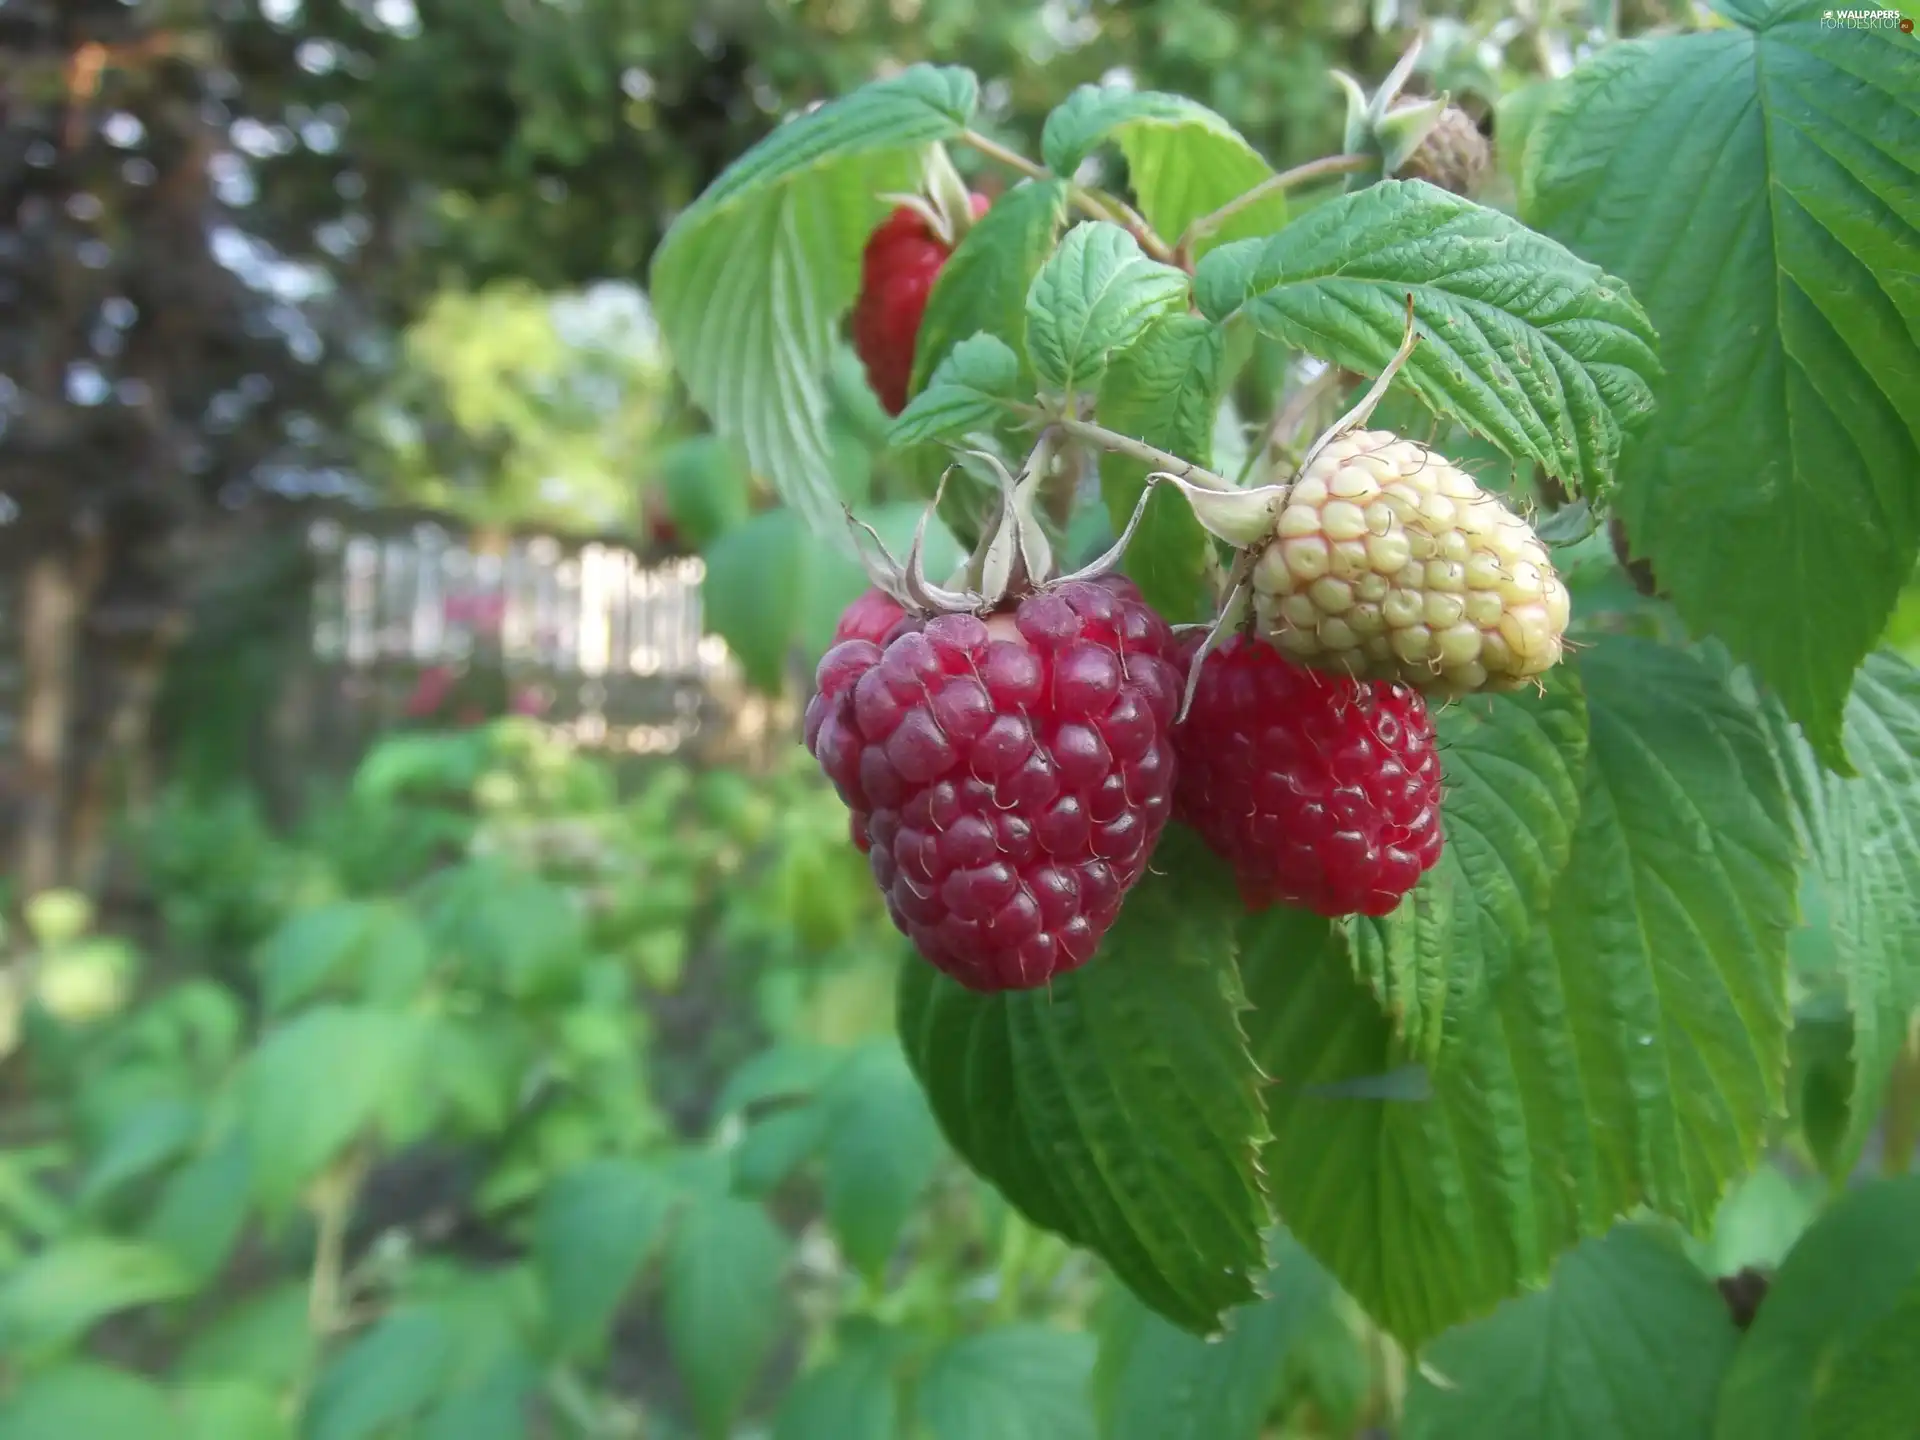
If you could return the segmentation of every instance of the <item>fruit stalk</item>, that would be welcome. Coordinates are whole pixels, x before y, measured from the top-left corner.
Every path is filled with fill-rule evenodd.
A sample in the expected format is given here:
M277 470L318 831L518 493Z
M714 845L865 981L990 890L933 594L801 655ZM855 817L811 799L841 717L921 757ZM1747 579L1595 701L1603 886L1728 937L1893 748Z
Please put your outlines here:
M1372 157L1360 154L1341 153L1306 162L1270 177L1209 214L1198 217L1190 223L1175 247L1177 255L1188 256L1198 241L1216 232L1246 209L1272 196L1319 178L1363 171L1375 163Z
M1095 423L1071 417L1059 417L1053 422L1070 434L1111 452L1126 455L1166 472L1189 485L1206 490L1231 491L1237 488L1228 479L1170 452L1107 429Z

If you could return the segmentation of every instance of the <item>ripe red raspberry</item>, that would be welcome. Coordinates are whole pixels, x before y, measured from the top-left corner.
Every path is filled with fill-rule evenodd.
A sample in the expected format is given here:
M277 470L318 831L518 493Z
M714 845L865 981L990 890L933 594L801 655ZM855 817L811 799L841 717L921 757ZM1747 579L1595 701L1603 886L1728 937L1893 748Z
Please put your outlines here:
M897 207L870 237L864 249L861 287L852 316L853 342L874 391L889 414L898 415L906 406L919 328L931 289L953 248L934 231L927 218L911 206ZM991 202L985 195L970 193L969 199L974 218L984 215Z
M1172 808L1173 758L1169 729L1180 695L1170 630L1128 580L1109 577L1061 582L983 620L969 613L907 618L884 647L862 637L838 644L821 660L806 717L805 740L849 808L895 922L931 963L978 992L1037 987L1089 960L1145 866Z
M896 600L877 587L870 587L843 611L832 640L836 645L850 639L866 639L883 646L890 632L906 614L904 607Z
M1189 711L1174 733L1178 764L1176 814L1232 865L1249 908L1279 903L1300 906L1326 916L1387 914L1437 860L1442 848L1440 764L1425 701L1409 687L1298 667L1265 642L1235 635L1211 653L1202 668ZM1198 635L1181 645L1180 660L1187 664L1199 646Z

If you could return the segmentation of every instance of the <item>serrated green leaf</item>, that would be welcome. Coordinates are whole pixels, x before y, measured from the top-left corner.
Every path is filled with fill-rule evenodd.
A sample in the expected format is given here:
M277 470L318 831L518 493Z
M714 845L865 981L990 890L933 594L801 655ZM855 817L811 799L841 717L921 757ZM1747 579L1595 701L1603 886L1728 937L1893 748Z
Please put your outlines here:
M742 443L754 470L767 474L818 535L850 553L829 471L826 378L842 317L858 290L861 249L886 212L882 194L913 189L926 149L964 130L977 104L977 80L963 68L916 65L785 124L726 170L668 232L652 262L649 291L663 334L689 389L723 434Z
M1692 1265L1671 1232L1625 1224L1563 1256L1546 1290L1511 1302L1490 1316L1442 1336L1427 1350L1408 1395L1403 1431L1406 1440L1695 1440L1712 1424L1719 1381L1740 1337L1713 1282Z
M1255 1160L1265 1134L1259 1100L1260 1075L1248 1054L1240 1022L1243 1001L1232 969L1235 901L1230 880L1192 836L1176 827L1163 836L1153 864L1091 962L1038 991L980 995L920 964L903 971L900 992L901 1039L952 1146L1030 1220L1100 1254L1142 1301L1184 1328L1208 1332L1224 1311L1253 1298L1253 1277L1263 1270L1267 1209Z
M1722 1384L1716 1435L1721 1440L1799 1440L1821 1409L1846 1403L1825 1399L1848 1370L1848 1354L1864 1343L1877 1347L1886 1339L1880 1323L1910 1305L1913 1288L1920 1283L1920 1175L1873 1183L1842 1197L1800 1239L1778 1272ZM1895 1431L1856 1431L1859 1440ZM1858 1363L1876 1370L1870 1355Z
M255 1169L255 1192L268 1207L289 1206L314 1177L356 1139L376 1131L391 1136L408 1127L394 1123L418 1098L427 1029L422 1016L370 1009L326 1006L307 1011L267 1035L249 1060L244 1080L246 1134Z
M1026 299L1028 357L1040 384L1064 396L1096 389L1114 356L1136 342L1155 318L1181 309L1188 299L1189 281L1184 271L1147 259L1136 240L1121 227L1107 222L1087 222L1072 228L1035 277Z
M826 1123L822 1153L825 1209L843 1250L861 1271L876 1282L883 1278L903 1228L936 1170L944 1149L939 1128L896 1039L870 1042L851 1057L818 1098Z
M747 519L753 480L743 460L727 442L714 435L698 435L678 441L661 454L657 469L669 512L680 539L696 550L704 549L722 533Z
M1198 316L1179 312L1155 319L1136 344L1116 357L1099 389L1097 417L1106 428L1166 450L1203 467L1211 465L1215 423L1226 379L1224 331ZM1152 498L1125 556L1125 569L1152 605L1174 623L1200 620L1206 612L1204 581L1210 542L1184 498L1168 486ZM1150 467L1130 457L1107 453L1100 458L1102 496L1116 535L1131 516Z
M39 1360L79 1340L95 1323L119 1311L177 1298L190 1292L193 1280L170 1254L153 1245L101 1236L78 1236L60 1241L18 1266L0 1287L0 1351L17 1360Z
M1336 1291L1328 1274L1299 1243L1281 1235L1274 1246L1274 1262L1261 1287L1267 1298L1228 1314L1225 1337L1213 1343L1175 1328L1124 1293L1116 1296L1102 1332L1095 1385L1100 1390L1103 1440L1258 1440L1285 1380L1294 1345L1333 1303Z
M1856 666L1878 640L1920 550L1920 405L1912 404L1920 359L1920 296L1912 258L1920 244L1920 88L1912 83L1913 39L1894 30L1824 26L1819 4L1757 3L1726 8L1734 24L1611 47L1574 73L1529 145L1521 211L1528 221L1627 279L1659 329L1666 372L1655 422L1624 455L1617 508L1633 540L1688 623L1718 636L1778 692L1823 759L1843 769L1842 709Z
M572 1356L595 1351L604 1343L620 1305L660 1242L681 1198L669 1178L656 1167L639 1160L609 1157L591 1160L559 1175L542 1195L534 1223L533 1258L546 1294L549 1332L558 1351Z
M1407 295L1412 294L1420 340L1397 380L1436 412L1457 419L1516 459L1529 459L1593 496L1611 485L1625 436L1643 424L1653 405L1652 382L1659 372L1654 330L1624 283L1511 218L1420 181L1389 180L1321 205L1270 239L1222 247L1197 266L1193 290L1201 310L1217 321L1242 314L1261 332L1344 367L1372 375L1382 372L1403 339Z
M1116 142L1128 163L1129 181L1141 211L1156 233L1173 243L1199 218L1210 215L1273 176L1273 169L1225 119L1203 105L1179 95L1109 86L1081 86L1047 118L1041 148L1050 168L1069 176L1102 143ZM1287 222L1287 201L1277 192L1252 204L1194 246L1195 257L1226 241L1269 234Z
M976 221L943 265L930 293L917 336L911 393L918 393L952 350L964 340L983 333L1005 342L1024 371L1025 301L1033 280L1056 241L1066 217L1068 186L1062 179L1024 181L998 198L986 214Z
M903 447L935 441L955 441L974 431L992 430L1020 389L1019 357L1001 339L981 332L955 345L935 369L925 388L911 400L889 429L888 444Z
M137 1437L141 1440L196 1440L185 1432L162 1389L145 1378L98 1363L80 1362L28 1378L0 1402L0 1440L76 1440L80 1437Z
M894 1372L899 1347L893 1334L863 1327L844 1339L836 1357L801 1376L782 1402L773 1430L773 1440L894 1440L899 1432L899 1384Z
M1349 924L1352 958L1414 1055L1432 1057L1447 1035L1447 1015L1503 973L1529 939L1569 858L1588 746L1585 700L1573 672L1556 673L1547 692L1477 697L1446 707L1433 717L1443 765L1443 819L1445 846L1439 861L1397 910L1380 920L1357 918Z
M1851 1016L1852 1078L1844 1099L1846 1124L1820 1152L1824 1167L1837 1178L1853 1170L1876 1120L1891 1072L1907 1034L1908 1020L1920 1005L1920 671L1896 655L1882 650L1869 656L1847 700L1844 737L1859 774L1846 780L1824 769L1812 747L1775 706L1766 713L1787 782L1821 910L1805 919L1827 952Z
M1786 1050L1785 937L1792 918L1793 864L1778 776L1755 719L1698 660L1645 642L1608 637L1580 658L1590 726L1581 815L1543 922L1475 1002L1455 1006L1448 1043L1429 1065L1434 1095L1430 1102L1373 1104L1319 1099L1299 1087L1391 1072L1414 1058L1356 978L1330 925L1280 910L1251 925L1242 947L1254 1054L1275 1082L1267 1091L1274 1135L1264 1167L1283 1220L1381 1324L1410 1344L1430 1337L1542 1278L1558 1254L1642 1202L1704 1229L1727 1181L1752 1169L1767 1119L1779 1106Z
M918 1387L917 1412L932 1440L1096 1440L1089 1382L1095 1357L1093 1337L1034 1325L1013 1325L952 1341L931 1357Z
M713 1440L726 1436L735 1414L752 1388L778 1334L783 1320L781 1280L789 1258L790 1243L759 1205L733 1198L703 1197L688 1207L673 1231L664 1266L664 1323L676 1366L690 1393L703 1435Z

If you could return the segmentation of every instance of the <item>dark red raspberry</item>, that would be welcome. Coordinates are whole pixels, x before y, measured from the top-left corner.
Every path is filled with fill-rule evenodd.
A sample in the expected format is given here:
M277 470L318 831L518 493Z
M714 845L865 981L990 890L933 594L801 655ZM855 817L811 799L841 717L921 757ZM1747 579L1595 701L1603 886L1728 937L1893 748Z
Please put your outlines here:
M842 612L832 642L838 644L850 639L866 639L882 646L896 624L906 616L905 608L897 601L877 587L870 587Z
M926 217L910 206L900 206L871 234L863 253L861 289L852 315L853 342L871 384L888 413L898 415L906 406L920 323L934 282L952 250L931 228ZM975 218L985 214L991 203L985 195L970 193L970 204Z
M869 639L848 639L821 659L805 723L805 741L849 807L895 922L927 959L974 991L1033 988L1088 961L1118 912L1124 893L1140 878L1170 812L1174 776L1169 730L1180 692L1170 630L1129 581L1111 577L1063 582L985 620L964 613L906 619L883 648Z
M1179 762L1175 814L1233 866L1247 905L1258 910L1274 903L1300 906L1326 916L1384 915L1394 908L1442 852L1441 767L1425 702L1404 685L1364 681L1296 666L1263 641L1236 635L1208 655L1187 716L1173 733ZM1180 646L1183 667L1201 643L1197 634Z

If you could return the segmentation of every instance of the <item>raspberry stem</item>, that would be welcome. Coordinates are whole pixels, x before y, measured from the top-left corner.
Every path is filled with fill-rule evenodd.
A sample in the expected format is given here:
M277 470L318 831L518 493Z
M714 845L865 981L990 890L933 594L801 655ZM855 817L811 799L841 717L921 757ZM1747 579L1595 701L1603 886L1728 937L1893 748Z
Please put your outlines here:
M1351 173L1367 169L1378 162L1372 157L1359 154L1338 154L1303 163L1270 177L1213 212L1199 217L1191 222L1175 247L1178 255L1188 255L1199 240L1216 231L1246 209L1269 197L1323 176Z
M1145 219L1124 202L1086 187L1069 183L1069 197L1075 206L1088 217L1114 224L1128 231L1146 253L1162 263L1177 263L1177 251L1156 233ZM973 130L965 130L956 138L986 157L1036 180L1055 178L1049 169Z
M1236 487L1228 479L1177 455L1107 429L1095 423L1061 415L1053 421L1069 433L1111 452L1127 455L1167 472L1197 488L1232 492Z

